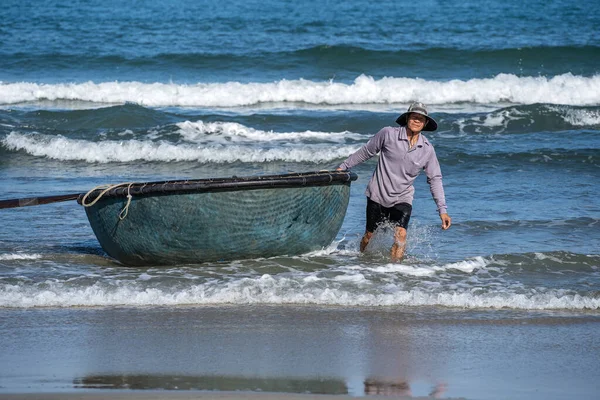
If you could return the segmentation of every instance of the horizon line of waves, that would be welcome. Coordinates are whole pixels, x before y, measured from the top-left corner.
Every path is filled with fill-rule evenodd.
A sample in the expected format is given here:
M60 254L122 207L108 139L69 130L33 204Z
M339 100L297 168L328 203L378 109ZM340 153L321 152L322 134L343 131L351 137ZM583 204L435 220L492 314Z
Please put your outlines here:
M511 74L499 74L493 78L441 81L434 81L417 78L386 77L378 79L362 74L351 83L329 81L317 82L303 79L291 80L284 79L268 83L242 83L238 82L189 84L121 82L46 84L28 82L12 83L0 82L0 104L16 104L44 100L74 100L98 103L118 104L129 102L152 107L171 106L194 107L230 107L249 106L266 103L304 103L322 105L404 104L418 100L430 105L439 105L461 103L492 104L500 103L523 104L541 103L571 105L600 105L600 74L590 77L577 76L569 73L550 77L521 77Z
M288 145L272 148L250 146L214 144L208 145L195 145L187 143L177 144L161 141L138 140L134 139L117 141L110 140L95 142L79 139L70 139L61 135L51 136L40 134L23 134L12 132L0 141L0 144L11 151L23 151L32 156L67 161L84 161L90 163L99 163L143 161L169 162L192 161L204 163L222 163L245 162L251 163L279 161L321 163L342 159L359 149L360 145L356 145L306 144Z
M99 55L91 54L87 58L97 62L105 61L119 63L131 62L138 66L145 62L156 60L161 61L175 60L197 66L198 62L214 59L219 62L226 60L239 59L246 63L250 60L260 59L266 56L271 60L274 54L281 56L300 55L322 60L324 55L347 57L356 60L358 54L362 57L387 56L397 56L403 60L409 55L413 57L427 55L430 59L432 55L441 54L446 58L450 57L457 58L457 54L468 54L469 58L507 54L508 59L512 60L517 56L522 58L529 53L535 55L536 58L544 57L553 52L564 57L566 52L571 52L572 56L578 54L585 56L597 56L597 54L590 54L600 49L600 47L592 44L578 46L558 45L538 45L498 48L463 48L456 46L433 47L390 50L386 48L379 48L359 45L337 44L316 44L308 47L262 52L252 51L248 53L222 52L162 52L149 55L129 56L122 54L105 54ZM15 58L17 57L29 61L40 58L47 62L52 59L63 59L69 62L81 59L82 53L56 52L29 54L21 52L11 53L6 53L7 57Z

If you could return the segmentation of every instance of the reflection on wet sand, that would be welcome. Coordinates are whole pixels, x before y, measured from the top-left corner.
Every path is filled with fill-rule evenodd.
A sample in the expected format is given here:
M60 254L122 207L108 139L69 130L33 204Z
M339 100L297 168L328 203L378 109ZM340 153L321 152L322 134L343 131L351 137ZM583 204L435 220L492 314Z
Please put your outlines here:
M341 380L331 379L274 378L261 378L230 376L198 376L176 375L94 375L75 379L73 383L75 388L92 389L115 389L146 390L190 390L213 391L239 391L293 393L328 394L347 394L348 390L345 383Z
M395 382L385 382L368 379L364 383L364 391L365 395L374 395L397 396L411 396L410 386L407 382L403 381Z
M269 378L234 376L201 376L179 375L143 375L93 375L75 379L73 383L75 388L84 389L155 390L182 390L215 391L232 392L236 391L251 392L341 395L349 393L346 383L340 379ZM404 396L409 397L413 396L409 382L404 380L390 381L369 378L364 380L364 395L371 396L376 395L396 397ZM428 395L432 398L440 398L446 390L446 384L436 384Z
M400 380L395 382L383 381L372 379L366 379L364 382L364 394L367 395L400 396L406 396L411 397L413 396L409 382ZM446 383L439 383L434 386L428 396L435 399L441 398L447 388Z

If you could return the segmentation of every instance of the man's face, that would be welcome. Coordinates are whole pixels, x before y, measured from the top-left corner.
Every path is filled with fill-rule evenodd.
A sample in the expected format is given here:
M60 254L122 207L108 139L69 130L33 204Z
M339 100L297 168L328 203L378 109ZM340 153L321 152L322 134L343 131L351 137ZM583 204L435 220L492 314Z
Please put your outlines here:
M412 132L416 133L420 132L425 126L427 119L426 117L420 114L415 113L411 113L408 115L407 122L408 127Z

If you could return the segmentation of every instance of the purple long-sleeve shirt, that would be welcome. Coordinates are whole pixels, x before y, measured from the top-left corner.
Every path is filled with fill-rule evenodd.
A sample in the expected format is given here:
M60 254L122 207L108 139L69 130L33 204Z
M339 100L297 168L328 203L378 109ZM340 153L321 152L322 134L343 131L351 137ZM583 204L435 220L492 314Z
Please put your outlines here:
M339 167L343 169L350 169L380 153L379 161L367 187L366 194L369 198L385 207L391 207L396 204L401 203L412 204L414 193L414 181L422 169L425 171L432 195L440 214L447 213L447 209L442 181L441 169L433 146L421 132L415 146L409 150L409 142L405 127L384 127L361 148L349 157Z

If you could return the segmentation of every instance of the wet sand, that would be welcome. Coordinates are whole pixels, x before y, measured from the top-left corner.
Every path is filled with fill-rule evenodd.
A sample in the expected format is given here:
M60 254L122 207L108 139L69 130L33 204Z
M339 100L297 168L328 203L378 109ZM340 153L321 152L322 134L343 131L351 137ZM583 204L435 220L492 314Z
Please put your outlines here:
M242 393L230 392L213 393L193 391L189 392L162 392L158 391L150 392L131 392L125 393L121 392L117 393L105 391L101 393L64 393L18 394L4 395L0 394L0 398L7 400L93 400L107 399L116 400L192 400L196 399L207 400L319 400L349 400L354 399L357 397L346 396L298 394L283 393L256 393L246 392ZM412 399L419 399L412 397L406 397L402 396L401 398ZM399 397L391 397L387 396L383 398L391 398L398 399Z
M524 312L501 310L404 309L270 306L232 306L228 307L126 308L0 310L0 399L259 399L339 399L361 396L384 398L547 399L596 398L600 370L600 315L596 313Z
M118 393L86 393L82 394L68 393L19 394L5 395L0 395L0 398L8 400L95 400L105 399L118 400L192 400L196 399L205 400L349 400L356 399L356 397L346 396L298 394L266 393L238 393L232 392L212 393L191 391L193 392L140 392ZM379 396L376 399L409 399L413 400L426 399L431 397ZM374 398L371 396L366 396L366 398Z

